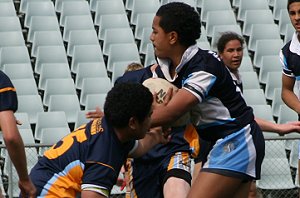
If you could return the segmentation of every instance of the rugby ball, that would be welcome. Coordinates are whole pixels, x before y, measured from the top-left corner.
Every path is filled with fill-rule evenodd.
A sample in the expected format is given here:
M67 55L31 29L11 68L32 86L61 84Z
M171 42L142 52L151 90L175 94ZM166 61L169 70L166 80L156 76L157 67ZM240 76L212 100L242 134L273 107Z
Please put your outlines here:
M144 81L143 84L146 87L150 90L152 94L157 93L157 95L156 102L160 104L163 103L164 100L168 90L170 89L168 88L173 88L173 91L179 90L178 89L177 87L166 80L161 78L151 78ZM182 116L177 120L173 123L170 125L174 127L177 126L182 126L187 124L190 123L190 115L188 111L187 113Z

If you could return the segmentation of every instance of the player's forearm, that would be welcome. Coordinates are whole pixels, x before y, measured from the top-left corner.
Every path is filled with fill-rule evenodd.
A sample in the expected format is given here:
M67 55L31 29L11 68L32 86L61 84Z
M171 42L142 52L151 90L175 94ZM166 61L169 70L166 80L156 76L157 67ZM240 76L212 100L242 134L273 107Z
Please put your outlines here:
M260 127L262 131L271 132L276 132L276 133L278 132L278 128L276 124L277 123L275 123L265 120L255 117L255 120Z
M287 106L288 106L299 114L300 114L300 102L298 98L293 91L285 89L282 89L282 99Z
M145 137L142 139L138 141L138 146L136 150L128 156L131 157L136 158L141 156L145 154L154 146L159 143L160 143L159 140L154 133L147 133Z
M29 180L27 168L26 157L24 149L24 145L22 140L21 137L16 137L7 140L6 138L5 142L10 158L18 174L20 180Z

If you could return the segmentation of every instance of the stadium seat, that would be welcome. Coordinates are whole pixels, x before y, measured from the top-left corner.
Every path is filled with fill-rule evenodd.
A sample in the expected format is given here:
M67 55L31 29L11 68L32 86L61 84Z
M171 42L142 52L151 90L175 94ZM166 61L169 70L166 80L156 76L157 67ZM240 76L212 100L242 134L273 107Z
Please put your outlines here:
M277 88L281 88L282 84L281 77L282 79L282 72L280 71L272 71L268 72L266 80L265 94L266 98L267 99L272 101L274 98L274 89Z
M107 94L105 93L101 93L103 94L88 94L86 97L86 101L85 110L95 110L96 108L97 107L101 107L99 108L104 109L104 105L106 97Z
M282 158L276 159L278 158L274 159L264 159L262 166L261 175L261 179L256 181L256 184L258 189L267 190L276 190L291 189L295 188L290 170L289 163L287 158Z
M111 77L112 86L113 86L116 80L121 76L122 76L127 68L128 64L127 62L119 61L121 62L116 62L113 64L112 79Z
M105 64L104 62L92 62L90 63L79 63L76 75L75 85L76 89L82 89L82 83L84 78L107 77L107 73L106 69Z
M111 28L130 28L129 22L126 14L124 13L122 14L111 14L103 15L99 16L99 18L96 17L94 23L96 24L94 25L102 28L99 28L98 36L99 40L103 40L105 36L105 30Z
M253 64L250 56L248 54L248 56L246 55L245 57L244 55L240 66L239 69L240 72L252 72L254 71L253 66Z
M247 10L268 10L269 8L267 0L251 0L253 1L245 0L240 0L239 6L238 7L237 20L241 21L245 21L245 15Z
M137 18L138 14L145 13L150 13L155 14L160 6L160 4L159 0L137 0L139 1L134 1L132 11L131 9L130 23L134 25L137 25Z
M90 122L90 119L86 118L86 113L90 111L86 111L84 110L82 111L78 111L76 114L76 119L74 127L76 129L82 125L87 123Z
M0 32L18 31L22 31L22 29L19 18L16 16L1 16L0 19Z
M31 126L29 121L29 117L28 113L25 112L21 113L15 112L14 114L16 119L22 123L19 125L17 125L17 126L19 130L22 129L31 129Z
M125 8L124 4L122 0L116 0L112 1L112 0L110 1L96 1L96 6L95 8L91 7L91 11L94 11L95 13L95 21L101 19L99 18L103 15L110 14L126 14Z
M208 37L212 37L213 31L213 27L217 25L237 25L237 22L233 10L220 10L218 11L209 11L207 14L206 29L206 33ZM215 17L217 16L223 16L221 17Z
M111 72L113 71L113 63L116 62L121 62L119 61L127 62L128 60L128 64L132 62L136 62L141 63L140 58L139 52L137 47L136 44L132 43L125 43L121 44L112 44L110 48L110 51L108 57L107 66L107 70Z
M63 27L65 26L67 16L72 16L81 15L79 16L86 15L92 17L91 14L89 5L88 1L64 1L66 2L62 2L62 9L60 13L60 19L59 17L60 26Z
M206 23L208 18L208 13L209 11L226 10L232 10L232 8L229 0L203 0L202 3L200 17L201 21Z
M103 48L102 46L103 52L103 54L108 56L109 55L110 47L112 44L116 44L127 43L135 44L135 39L131 28L112 28L114 29L109 29L105 30L105 34L103 42Z
M283 9L285 9L286 11L287 7L287 0L274 0L273 13L273 17L275 21L279 21L280 19L280 11Z
M15 7L13 1L3 1L5 2L0 2L0 17L6 16L4 17L11 16L17 16L16 13Z
M17 95L38 95L38 91L36 81L32 78L28 78L24 79L12 79L12 82L14 86L16 89Z
M263 89L245 89L243 92L243 96L248 106L249 105L265 105L267 104Z
M265 158L263 159L286 159L287 157L287 155L285 149L285 141L283 140L269 140L265 141Z
M53 2L51 1L33 1L27 3L27 8L25 12L24 27L29 28L31 23L31 18L34 16L55 16L56 18L56 15Z
M30 79L34 79L33 72L31 64L27 63L22 63L18 64L4 64L3 69L4 73L6 73L9 77L11 79L25 79L29 78Z
M277 123L282 124L289 122L298 120L298 116L296 112L290 108L285 104L281 104L283 105L280 105L279 109L279 113Z
M39 46L37 50L36 60L34 69L35 73L39 74L41 73L41 69L43 65L43 64L52 63L59 63L68 64L68 62L66 52L64 46Z
M40 2L45 0L21 0L20 3L19 9L19 13L21 13L25 14L27 10L28 1L29 2L34 2L35 1Z
M89 15L79 15L77 16L67 16L66 19L65 25L63 31L63 40L67 42L69 41L69 39L70 31L75 30L94 30L94 24L91 16Z
M57 13L61 13L63 4L63 2L67 2L82 1L86 1L84 0L55 0L55 10Z
M67 127L68 127L68 124L65 112L61 111L58 112L42 112L37 114L37 120L34 135L35 139L40 141L42 136L42 129L45 128Z
M78 72L78 67L79 63L83 63L98 62L103 62L104 64L103 54L100 45L76 45L74 48L74 52L71 63L71 72L76 73Z
M252 25L255 24L275 24L273 18L272 11L269 9L265 9L267 10L246 10L245 13L245 19L243 25L243 35L248 36L250 35Z
M284 35L284 43L285 43L289 42L292 38L293 34L294 34L295 30L292 24L287 24L286 29Z
M3 66L6 64L15 64L20 63L31 64L30 58L27 47L25 46L14 46L12 47L2 47L0 51L0 69L3 69Z
M107 77L99 77L97 78L84 78L83 80L81 92L80 97L80 103L83 107L84 106L86 105L87 97L88 94L94 94L107 93L111 88L111 82L109 78ZM97 86L94 85L99 85Z
M141 40L144 27L145 28L152 28L152 24L155 13L139 13L137 16L137 20L134 31L134 35L135 39L140 40ZM150 33L148 36L149 39L150 35Z
M64 111L66 115L67 121L69 123L75 123L76 116L76 112L81 110L78 97L77 94L63 94L61 95L50 95L48 108L48 112L55 111Z
M140 54L146 54L147 50L147 46L148 44L152 44L152 43L150 39L150 34L151 36L153 29L152 31L152 27L146 27L144 28L143 28L141 36L139 50ZM208 42L207 40L206 42Z
M273 39L269 40L258 40L256 43L256 47L257 47L254 54L253 63L254 67L259 68L261 67L262 63L262 57L268 55L278 55L280 51L283 46L283 41L280 39Z
M47 79L46 81L44 94L43 99L43 104L48 107L49 107L50 97L52 95L60 95L64 94L75 95L77 94L76 91L73 79L69 78L63 78L61 79Z
M211 46L209 42L207 41L197 41L197 43L196 43L198 47L204 50L211 50Z
M37 113L42 112L44 112L41 96L36 94L34 95L18 95L18 108L17 112L23 113L21 112L23 112L27 113L29 117L29 121L31 124L35 124L37 121Z
M0 50L3 47L22 46L25 46L25 44L22 32L20 31L11 31L9 32L0 32Z
M150 44L147 44L146 54L145 55L144 66L148 66L153 64L156 63L154 51L152 43L148 43Z
M70 35L67 47L67 55L73 57L74 51L74 47L77 45L99 45L99 41L97 35L97 31L96 33L95 29L91 29L87 30L74 30L70 31Z
M299 140L291 140L291 150L289 158L289 163L292 168L297 169L298 169L298 165L299 159L298 160L299 150ZM297 173L296 175L298 175Z
M274 91L274 98L272 102L272 110L273 116L278 117L279 115L279 111L280 105L283 105L284 103L281 97L281 88L275 88Z
M46 81L49 79L72 79L71 74L69 67L70 66L66 63L44 63L46 64L42 64L38 84L38 89L43 90L45 90Z
M271 72L278 71L282 71L282 65L280 61L279 55L267 55L262 57L262 64L259 73L259 82L262 84L266 84L267 76L268 72L273 71Z
M278 22L280 33L281 35L285 35L286 30L287 26L287 24L291 24L291 23L288 12L286 8L284 8L280 10L279 18L279 22Z
M278 25L276 24L253 24L251 28L250 34L249 36L248 49L255 52L256 48L257 40L261 40L276 39L281 39ZM265 31L260 31L263 29Z
M64 46L64 45L60 31L56 30L56 31L51 30L53 31L39 31L35 32L33 37L31 51L31 55L32 57L36 57L37 55L37 51L38 47L43 46Z
M243 83L243 87L244 91L246 89L259 89L260 87L258 79L258 77L255 71L246 72L242 72L242 71L240 72Z
M32 42L34 37L35 32L40 31L55 31L60 32L59 25L56 16L33 16L31 20L30 26L28 29L27 40L28 42Z

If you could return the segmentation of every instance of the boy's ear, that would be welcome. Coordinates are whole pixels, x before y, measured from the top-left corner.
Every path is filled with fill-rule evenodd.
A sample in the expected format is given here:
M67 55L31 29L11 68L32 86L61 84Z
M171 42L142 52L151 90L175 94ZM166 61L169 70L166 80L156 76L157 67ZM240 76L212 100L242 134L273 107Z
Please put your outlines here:
M169 40L170 44L174 44L175 43L178 41L178 36L177 32L173 31L172 30L169 34Z
M136 118L135 117L131 117L129 120L128 126L133 130L135 130L137 128L137 124L138 122Z

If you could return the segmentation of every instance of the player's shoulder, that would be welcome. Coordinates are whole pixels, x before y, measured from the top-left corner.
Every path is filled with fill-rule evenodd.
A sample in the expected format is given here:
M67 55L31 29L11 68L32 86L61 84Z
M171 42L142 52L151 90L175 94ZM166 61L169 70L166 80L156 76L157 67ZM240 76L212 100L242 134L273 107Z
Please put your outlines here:
M0 88L9 87L13 87L12 83L8 76L3 72L0 70Z
M138 70L125 72L121 77L116 80L116 84L121 83L131 82L136 83L142 83L143 81L151 76L151 72L150 67L146 67Z

